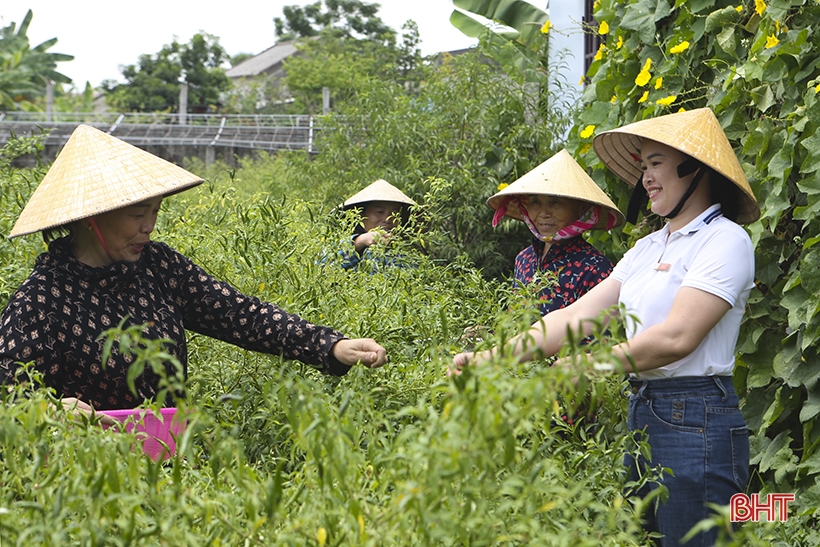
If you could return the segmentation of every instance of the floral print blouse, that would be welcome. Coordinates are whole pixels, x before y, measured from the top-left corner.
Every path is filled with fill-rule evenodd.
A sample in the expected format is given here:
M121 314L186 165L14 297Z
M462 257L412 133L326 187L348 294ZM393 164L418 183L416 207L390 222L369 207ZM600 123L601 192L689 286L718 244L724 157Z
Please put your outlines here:
M248 349L302 361L332 375L344 375L350 368L331 357L331 347L345 336L332 329L312 324L271 304L243 294L228 284L215 279L190 260L163 243L150 242L137 262L117 262L103 267L91 267L78 261L69 248L68 237L51 242L49 250L38 257L33 271L12 297L0 318L0 383L12 382L20 363L33 362L36 369L43 374L45 385L54 388L59 396L79 398L98 409L134 408L158 392L158 379L148 366L136 382L137 394L132 393L126 382L131 356L118 352L116 343L105 366L101 364L104 341L98 338L105 330L116 327L127 316L125 326L145 324L144 338L172 340L166 350L178 359L187 375L186 329Z
M529 285L537 272L552 272L556 277L556 281L545 285L539 292L539 297L543 302L540 307L542 315L567 306L579 298L611 273L613 266L608 258L581 237L577 236L566 240L552 242L551 246L542 260L538 260L544 249L544 243L534 238L531 246L519 253L515 261L514 278L516 285Z

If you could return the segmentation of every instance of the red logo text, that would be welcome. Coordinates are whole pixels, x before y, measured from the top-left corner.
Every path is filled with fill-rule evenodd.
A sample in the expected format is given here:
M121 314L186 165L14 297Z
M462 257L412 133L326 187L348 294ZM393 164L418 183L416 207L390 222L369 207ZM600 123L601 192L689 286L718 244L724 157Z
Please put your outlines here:
M730 504L730 521L735 522L758 521L763 520L769 522L779 521L784 522L788 520L788 504L796 499L794 493L771 493L762 497L758 494L747 495L739 492L731 497Z

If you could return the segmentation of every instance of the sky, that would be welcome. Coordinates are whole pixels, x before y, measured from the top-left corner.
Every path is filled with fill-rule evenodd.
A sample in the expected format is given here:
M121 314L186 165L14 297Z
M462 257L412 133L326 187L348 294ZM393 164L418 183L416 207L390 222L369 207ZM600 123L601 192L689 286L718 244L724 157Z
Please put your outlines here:
M105 79L123 81L119 66L136 64L141 54L154 54L174 40L186 44L195 33L203 31L219 37L219 41L228 54L249 53L256 54L275 44L273 17L282 17L282 8L287 5L305 5L313 2L308 0L209 0L197 2L190 0L141 0L125 2L114 0L27 0L23 2L0 1L0 28L15 22L19 26L29 8L34 15L27 33L32 47L54 37L59 41L47 51L73 55L75 60L58 64L58 70L72 79L79 89L84 88L86 80L96 87ZM449 18L453 9L452 0L365 0L382 5L378 14L387 25L399 32L405 21L412 19L419 25L422 55L469 47L476 44L476 40L466 36L450 24Z

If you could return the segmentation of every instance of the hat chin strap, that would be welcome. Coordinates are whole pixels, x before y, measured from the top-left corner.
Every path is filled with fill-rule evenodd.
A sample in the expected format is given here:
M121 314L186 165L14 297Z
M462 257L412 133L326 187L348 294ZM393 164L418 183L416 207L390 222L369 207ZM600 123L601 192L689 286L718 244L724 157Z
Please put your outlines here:
M672 211L662 217L668 219L672 219L678 215L689 198L697 188L705 172L704 166L698 161L693 158L690 158L678 165L677 170L678 177L682 178L698 170L686 191ZM631 195L629 203L627 208L626 221L634 225L640 212L645 209L646 204L648 201L648 195L642 183L643 174L638 179Z
M89 222L95 233L102 246L104 251L109 259L114 263L114 260L110 253L106 243L93 217L88 217Z

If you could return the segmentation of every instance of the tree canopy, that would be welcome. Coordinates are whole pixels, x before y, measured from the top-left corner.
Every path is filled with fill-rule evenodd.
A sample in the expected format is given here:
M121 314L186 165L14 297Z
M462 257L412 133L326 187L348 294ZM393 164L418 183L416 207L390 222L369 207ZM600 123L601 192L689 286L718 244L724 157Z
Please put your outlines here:
M179 112L179 92L182 83L188 83L188 108L190 112L207 112L216 110L219 106L221 93L229 88L231 84L222 65L229 58L216 36L205 33L197 33L186 45L175 41L166 45L155 55L145 54L140 56L137 65L126 65L122 70L125 83L107 80L102 83L109 106L122 111L145 112Z
M378 17L379 4L363 2L358 0L320 0L307 6L291 5L283 7L283 18L274 17L275 35L282 41L298 38L316 36L326 30L332 30L338 35L373 40L380 40L395 32Z

